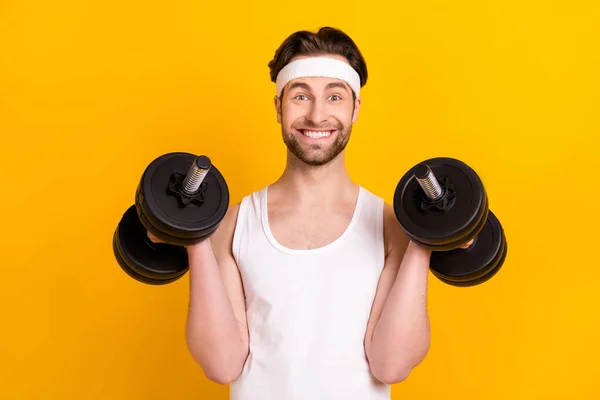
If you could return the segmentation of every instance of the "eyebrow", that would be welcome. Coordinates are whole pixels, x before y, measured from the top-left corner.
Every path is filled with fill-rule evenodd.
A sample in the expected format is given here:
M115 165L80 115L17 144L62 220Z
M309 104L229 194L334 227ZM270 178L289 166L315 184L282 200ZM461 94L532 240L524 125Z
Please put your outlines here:
M326 85L325 90L328 90L334 88L339 88L348 91L348 90L347 86L342 82L337 81L333 82L330 82L330 83ZM290 91L296 88L302 88L306 90L311 91L311 89L309 85L303 82L295 82L290 85L289 89Z

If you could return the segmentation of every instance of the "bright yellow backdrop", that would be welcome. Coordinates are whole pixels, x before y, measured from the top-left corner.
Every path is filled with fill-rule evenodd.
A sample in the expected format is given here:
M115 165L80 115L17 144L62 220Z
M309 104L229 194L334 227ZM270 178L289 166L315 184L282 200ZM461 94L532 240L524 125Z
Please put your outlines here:
M484 179L493 209L506 229L511 253L497 278L477 288L456 289L431 279L429 303L434 339L429 356L407 381L393 387L393 399L600 399L598 361L600 357L598 224L600 72L600 9L596 1L347 1L257 2L39 1L0 1L0 151L2 231L2 272L0 282L0 399L226 399L228 389L206 381L187 353L184 340L188 279L163 287L144 286L125 276L112 257L111 237L123 211L133 203L135 186L146 164L162 153L178 150L209 154L228 180L233 201L279 177L285 154L272 104L273 89L266 66L280 42L292 31L330 25L342 28L356 40L368 61L370 79L363 93L364 104L348 150L348 167L357 181L390 201L397 181L411 165L425 158L443 155L459 158L472 165Z

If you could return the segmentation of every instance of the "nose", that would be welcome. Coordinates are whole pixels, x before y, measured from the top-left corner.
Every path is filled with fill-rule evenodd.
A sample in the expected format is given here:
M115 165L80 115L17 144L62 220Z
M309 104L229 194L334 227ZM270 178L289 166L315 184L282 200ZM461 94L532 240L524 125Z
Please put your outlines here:
M311 103L311 107L308 114L307 119L317 125L327 120L326 106L322 100L317 99Z

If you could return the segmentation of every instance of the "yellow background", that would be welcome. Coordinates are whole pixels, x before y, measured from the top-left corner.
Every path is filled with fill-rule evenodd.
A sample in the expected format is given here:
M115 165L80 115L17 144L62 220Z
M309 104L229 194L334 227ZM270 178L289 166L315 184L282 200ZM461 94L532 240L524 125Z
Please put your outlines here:
M490 206L503 223L509 242L509 257L499 275L487 284L469 289L450 288L431 277L429 304L434 339L429 356L404 383L393 386L393 399L600 399L598 362L600 358L598 233L600 122L600 8L596 1L351 1L253 2L43 1L0 1L0 144L2 252L0 296L0 399L226 399L228 389L207 381L187 353L183 337L188 293L188 277L165 287L144 286L125 276L113 259L110 239L123 211L133 203L135 187L145 166L158 155L175 150L208 154L227 178L233 202L279 177L285 154L272 103L274 91L266 66L280 42L292 31L330 25L343 29L355 39L367 59L371 79L363 91L363 108L347 153L349 169L355 179L390 202L398 179L415 163L429 157L445 155L465 160L481 174L490 198Z

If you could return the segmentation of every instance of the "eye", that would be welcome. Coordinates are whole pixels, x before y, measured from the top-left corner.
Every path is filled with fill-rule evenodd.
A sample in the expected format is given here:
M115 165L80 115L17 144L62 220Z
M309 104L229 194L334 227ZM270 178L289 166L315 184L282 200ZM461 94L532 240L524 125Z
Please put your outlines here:
M338 95L332 95L330 98L330 99L335 100L341 100L341 97Z
M303 100L307 98L307 96L305 95L300 94L295 96L294 95L294 99L299 100Z

